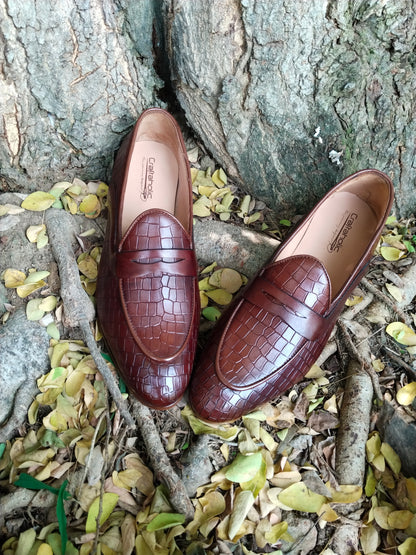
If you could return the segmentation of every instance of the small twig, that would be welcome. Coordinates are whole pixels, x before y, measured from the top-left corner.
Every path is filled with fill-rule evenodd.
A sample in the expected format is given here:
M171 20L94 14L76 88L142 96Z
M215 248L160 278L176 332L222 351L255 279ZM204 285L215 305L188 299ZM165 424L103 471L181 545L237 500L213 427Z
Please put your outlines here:
M386 295L370 282L366 277L361 280L361 284L369 291L392 310L400 319L408 325L412 325L410 319L406 313L395 303Z
M92 437L89 453L87 459L85 463L84 471L80 480L77 490L79 490L85 482L89 467L92 457L101 424L105 416L105 411L100 416L95 428L93 438ZM80 493L77 491L77 495Z
M96 529L93 548L92 549L92 555L95 555L97 552L99 539L100 529L100 523L103 507L103 498L105 491L105 475L107 471L108 466L108 456L105 456L104 459L107 463L103 465L101 476L99 507L98 513L96 519ZM108 399L107 395L106 401L107 409L104 414L106 418L106 437L105 441L104 450L105 454L108 455L108 448L110 440L111 434L111 422L109 410Z
M364 297L362 301L351 307L343 311L342 316L343 319L350 320L356 317L358 313L362 312L366 308L370 305L374 297L373 293L370 293Z
M156 427L150 410L136 399L132 399L132 405L149 458L153 469L160 480L165 483L169 490L170 494L170 498L175 510L184 515L189 520L193 519L194 509L186 490L184 484L173 469L161 441L160 436Z
M389 357L393 360L400 366L410 373L414 378L416 375L416 371L413 367L408 364L399 356L395 354L392 350L387 347L384 347L384 350Z
M381 400L383 399L377 373L375 371L372 366L370 362L365 359L354 344L351 337L349 332L345 324L340 318L338 321L338 325L342 332L345 339L346 346L351 356L357 360L361 365L363 369L367 372L370 377L372 381L374 392L377 398Z

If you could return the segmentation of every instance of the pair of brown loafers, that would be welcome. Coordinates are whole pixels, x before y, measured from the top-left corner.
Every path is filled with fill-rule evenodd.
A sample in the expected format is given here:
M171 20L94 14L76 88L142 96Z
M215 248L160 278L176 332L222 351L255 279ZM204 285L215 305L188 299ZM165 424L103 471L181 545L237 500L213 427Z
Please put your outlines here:
M196 261L192 233L192 187L186 151L180 130L174 118L164 110L154 108L144 112L117 154L110 183L109 218L100 264L96 295L99 323L115 362L128 387L144 404L157 409L169 408L179 400L190 382L189 399L194 410L202 419L219 422L234 420L279 395L302 379L321 352L350 293L362 277L370 260L393 202L393 184L385 174L376 170L363 170L345 179L333 188L301 223L218 322L208 347L193 371L200 312Z

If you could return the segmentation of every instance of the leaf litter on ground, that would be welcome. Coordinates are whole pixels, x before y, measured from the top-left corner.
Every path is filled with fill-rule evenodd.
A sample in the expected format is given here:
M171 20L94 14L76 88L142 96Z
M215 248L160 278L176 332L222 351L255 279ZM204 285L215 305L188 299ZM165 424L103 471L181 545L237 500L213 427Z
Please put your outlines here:
M68 511L68 499L57 507L57 522L39 524L36 530L30 528L6 539L2 548L4 553L91 553L94 548L99 514L98 550L102 553L149 553L153 554L214 553L216 544L230 546L240 543L244 553L280 552L281 543L294 541L285 515L293 511L307 514L322 531L339 521L337 506L365 499L366 509L360 539L363 554L396 547L402 555L414 554L416 543L416 479L402 476L399 456L373 430L367 442L367 470L364 495L359 486L336 483L333 462L334 442L343 389L328 379L321 368L313 366L306 380L275 402L267 404L232 425L210 425L198 419L187 405L181 413L194 434L209 434L217 446L222 465L212 476L210 483L200 486L193 500L195 517L189 524L172 510L165 488L157 483L152 472L137 453L119 452L117 468L105 468L104 462L117 453L117 412L114 406L108 407L104 384L86 347L79 341L59 338L59 334L50 340L51 370L38 380L39 393L28 410L27 434L1 445L0 478L3 488L13 483L19 486L24 475L59 493L61 485L76 479L75 468L85 469L85 477L72 494L77 503L75 514L68 513L66 546L61 545L62 512ZM240 219L243 225L259 224L269 231L263 214L253 211L257 203L248 195L240 196L221 168L214 172L192 169L195 217L217 217L223 221ZM32 193L22 203L22 209L40 211L54 206L95 219L106 206L107 186L101 182L86 183L76 180L55 184L49 193ZM214 321L248 280L232 268L220 268L215 262L201 270L199 282L203 317ZM27 304L28 319L41 320L45 313L58 313L59 299L52 295L35 299L32 295L47 284L48 271L33 271L28 274L10 267L1 274L7 288L14 288L22 298L31 297ZM389 220L377 250L380 259L391 266L414 254L415 228L393 219ZM77 257L80 277L87 292L93 297L101 246L95 245ZM400 322L392 322L384 329L394 344L405 346L411 358L415 332ZM415 382L410 381L392 393L398 404L409 408L416 395ZM43 247L46 231L41 227L27 230L28 239ZM386 291L399 303L400 287L385 283ZM290 440L311 438L307 448L292 448ZM376 369L381 375L387 371L388 362L377 359ZM111 415L113 426L109 438L106 432L106 413ZM91 460L100 461L98 474L88 469ZM358 293L347 305L355 306L364 298ZM291 221L280 220L281 226L289 226ZM320 455L309 458L316 450Z

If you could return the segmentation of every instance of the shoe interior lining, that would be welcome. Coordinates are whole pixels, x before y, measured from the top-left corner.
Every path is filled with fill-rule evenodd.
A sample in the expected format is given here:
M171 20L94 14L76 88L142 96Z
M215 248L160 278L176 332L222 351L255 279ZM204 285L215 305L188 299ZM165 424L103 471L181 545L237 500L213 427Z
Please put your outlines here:
M122 235L124 235L133 221L143 212L150 209L162 209L175 214L175 201L177 192L179 171L177 159L172 150L164 144L153 140L139 140L134 145L125 189L121 220Z
M327 270L331 284L332 298L335 298L360 262L373 238L379 223L379 218L374 211L373 206L352 192L338 191L328 198L302 226L304 228L300 235L295 231L293 238L278 254L275 260L302 254L308 254L318 259Z

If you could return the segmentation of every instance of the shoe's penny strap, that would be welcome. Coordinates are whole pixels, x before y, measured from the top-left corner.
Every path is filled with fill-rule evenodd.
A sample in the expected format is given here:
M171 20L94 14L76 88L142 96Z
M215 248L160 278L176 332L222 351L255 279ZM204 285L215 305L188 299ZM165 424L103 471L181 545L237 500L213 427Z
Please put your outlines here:
M180 276L195 276L195 272L196 264L194 251L190 249L147 249L138 251L126 251L117 253L116 268L116 273L119 278L124 279L154 275L158 273Z
M306 305L277 286L259 275L243 295L245 299L268 312L278 316L295 331L308 340L316 340L324 330L327 329L328 323L326 318L318 314Z

